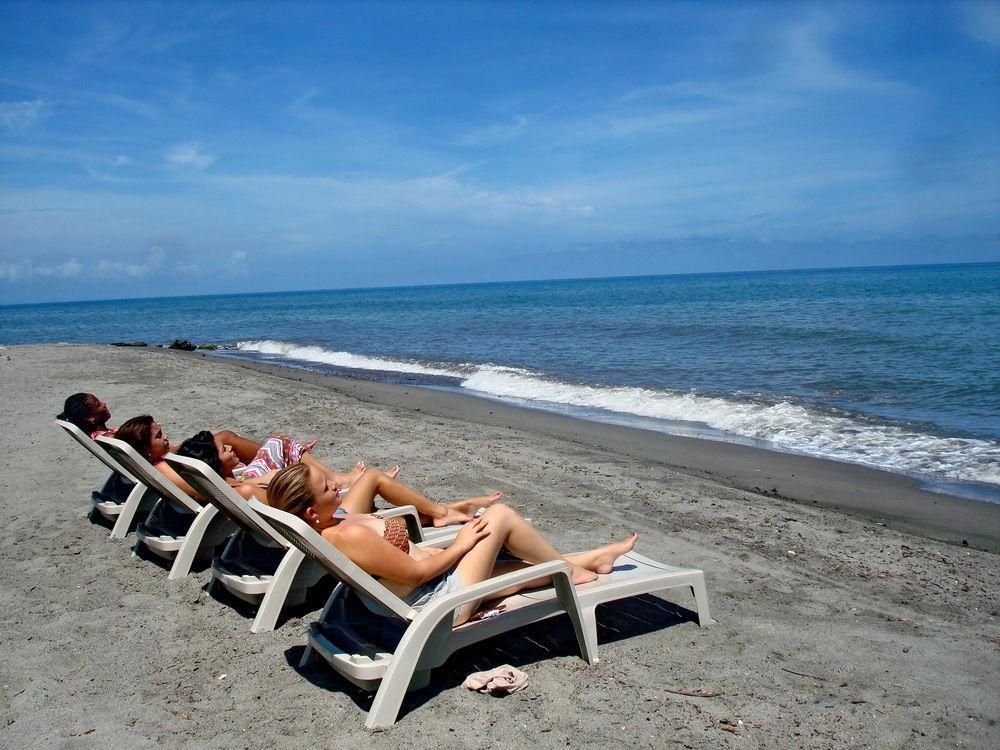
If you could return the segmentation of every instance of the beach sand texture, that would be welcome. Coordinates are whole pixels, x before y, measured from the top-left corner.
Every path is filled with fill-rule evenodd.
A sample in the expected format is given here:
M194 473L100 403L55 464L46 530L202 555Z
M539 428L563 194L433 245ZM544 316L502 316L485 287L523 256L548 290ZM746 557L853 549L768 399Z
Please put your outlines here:
M0 682L3 692L0 744L5 747L504 747L881 748L996 747L1000 742L1000 569L996 549L997 508L978 503L961 505L968 517L946 530L932 517L907 521L899 507L859 515L845 514L812 502L819 495L884 497L897 504L921 494L897 478L824 462L820 486L786 473L808 465L757 451L754 457L714 443L657 442L646 433L587 425L576 433L558 418L425 391L250 368L196 354L90 346L50 345L0 348L3 391L0 558ZM322 664L297 672L306 625L319 615L321 592L270 633L251 635L249 613L206 595L207 570L171 583L157 563L132 556L133 535L124 543L107 539L107 528L88 522L89 493L106 478L101 466L51 425L67 394L94 391L110 404L115 425L138 413L153 413L173 441L204 428L230 428L259 438L277 431L319 441L316 454L341 469L361 458L381 467L400 462L404 480L440 500L497 490L561 548L573 551L640 531L638 550L649 557L705 570L715 626L698 629L682 591L610 605L598 610L601 663L590 668L579 658L565 617L523 629L460 652L434 674L429 688L409 695L393 730L372 734L362 728L370 697L350 686ZM508 662L528 672L528 688L507 698L489 698L461 688L465 675ZM968 547L929 538L959 538L964 530L977 533ZM756 470L774 480L754 493L749 475Z

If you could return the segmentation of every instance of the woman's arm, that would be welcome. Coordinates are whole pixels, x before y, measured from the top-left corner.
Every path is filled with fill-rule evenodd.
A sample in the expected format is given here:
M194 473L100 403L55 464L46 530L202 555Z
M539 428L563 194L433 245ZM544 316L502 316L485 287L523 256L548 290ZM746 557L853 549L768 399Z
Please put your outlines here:
M343 524L324 531L323 536L356 564L371 575L389 579L407 585L418 586L440 575L457 564L468 551L489 534L485 520L477 519L466 524L459 533L452 545L440 552L417 561L392 545L368 527L357 523Z
M163 461L159 461L154 467L170 481L186 494L200 501L201 499L197 492L189 485L168 465Z
M246 438L230 430L223 430L215 433L215 437L223 443L231 446L237 455L244 464L249 463L254 460L257 453L261 447L261 443Z

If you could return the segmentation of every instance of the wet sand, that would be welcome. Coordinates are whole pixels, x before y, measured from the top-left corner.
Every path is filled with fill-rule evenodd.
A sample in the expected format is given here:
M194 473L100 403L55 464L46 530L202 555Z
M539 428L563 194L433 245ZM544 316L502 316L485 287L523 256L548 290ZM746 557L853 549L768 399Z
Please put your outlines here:
M995 677L1000 667L999 557L1000 507L928 493L904 478L843 464L580 421L448 393L314 375L186 353L90 346L18 346L0 350L0 370L7 399L0 439L6 462L0 485L5 523L0 535L3 711L0 744L7 747L107 746L287 747L342 746L567 747L995 747L1000 740L1000 700ZM207 570L170 583L157 563L132 556L133 536L121 543L87 520L89 494L106 476L97 462L50 425L68 392L95 391L111 405L115 425L136 414L152 413L177 440L207 426L262 437L277 431L319 441L316 455L342 468L361 458L377 465L403 464L403 479L439 500L498 490L562 549L580 549L640 530L639 551L655 559L705 569L716 626L701 630L692 619L690 596L677 592L606 606L598 611L602 662L591 668L578 658L565 617L524 629L458 653L435 673L429 688L410 694L394 729L371 735L361 725L371 699L322 667L297 671L306 625L317 617L325 594L321 590L270 634L249 634L252 612L206 595ZM529 688L505 699L487 698L460 687L466 674L505 663L528 672Z

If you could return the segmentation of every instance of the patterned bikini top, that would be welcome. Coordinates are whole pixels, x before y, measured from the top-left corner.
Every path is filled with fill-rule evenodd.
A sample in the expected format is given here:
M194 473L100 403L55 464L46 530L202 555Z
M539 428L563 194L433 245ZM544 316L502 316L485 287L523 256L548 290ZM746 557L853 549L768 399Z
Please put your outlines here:
M404 519L400 517L385 518L385 526L383 534L384 539L404 553L409 555L410 546L408 533L406 523Z
M391 517L384 520L384 525L383 538L393 546L406 554L409 554L410 548L409 536L405 520L400 517ZM345 510L340 508L335 512L335 516L341 516L341 518L336 518L337 521L343 520L344 516L351 515ZM375 513L364 514L374 517L377 517Z

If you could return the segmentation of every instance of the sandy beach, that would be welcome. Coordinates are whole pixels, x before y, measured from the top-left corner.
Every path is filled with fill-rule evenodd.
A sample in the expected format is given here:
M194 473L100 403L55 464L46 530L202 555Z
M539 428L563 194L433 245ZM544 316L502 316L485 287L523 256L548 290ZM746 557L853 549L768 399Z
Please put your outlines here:
M3 703L0 742L3 747L498 747L881 748L996 747L1000 740L1000 604L1000 506L936 495L901 477L842 464L574 420L436 391L333 378L170 351L45 344L0 348L0 371L6 397L2 427L0 572ZM322 665L298 671L306 626L317 617L327 590L317 592L270 633L250 634L250 611L206 594L207 570L171 583L156 562L132 556L133 534L124 542L109 540L107 528L88 520L89 493L103 482L107 471L51 425L67 394L92 391L110 404L115 425L136 414L153 413L173 441L199 430L229 428L257 438L280 432L318 441L317 454L333 466L402 464L402 479L437 500L460 498L497 489L561 549L580 549L640 531L638 550L649 557L705 570L715 625L702 630L693 619L691 598L681 592L626 601L598 609L601 662L590 668L579 658L565 617L523 629L458 653L434 675L428 688L408 695L395 728L371 735L362 725L370 699ZM501 700L462 689L466 674L508 662L528 672L528 689Z

